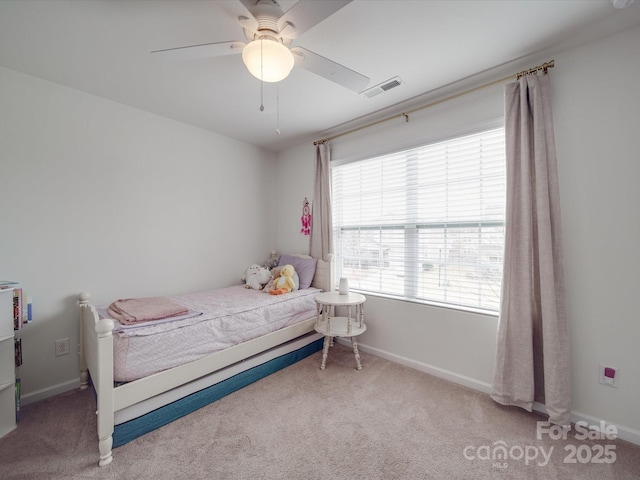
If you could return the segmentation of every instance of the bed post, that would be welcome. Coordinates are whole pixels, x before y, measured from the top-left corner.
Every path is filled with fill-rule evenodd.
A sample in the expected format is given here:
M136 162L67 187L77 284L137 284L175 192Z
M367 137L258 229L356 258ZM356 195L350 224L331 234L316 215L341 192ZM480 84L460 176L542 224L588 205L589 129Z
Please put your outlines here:
M97 430L99 441L99 448L100 456L99 465L102 466L108 465L112 460L112 450L114 426L113 368L113 338L112 333L114 326L114 321L110 319L103 319L98 321L96 325L97 343L97 379L93 379L97 394Z
M113 335L114 321L110 319L100 319L95 308L89 303L90 293L84 292L79 295L79 305L81 310L80 321L80 345L79 343L81 389L86 389L89 384L89 374L96 393L97 411L97 426L98 446L100 454L99 465L104 466L112 462L112 452L114 425L113 354Z
M89 307L90 292L82 292L79 296L80 315L79 330L79 345L78 349L79 357L80 379L80 389L83 390L88 387L88 380L89 376L84 351L84 321L85 309Z

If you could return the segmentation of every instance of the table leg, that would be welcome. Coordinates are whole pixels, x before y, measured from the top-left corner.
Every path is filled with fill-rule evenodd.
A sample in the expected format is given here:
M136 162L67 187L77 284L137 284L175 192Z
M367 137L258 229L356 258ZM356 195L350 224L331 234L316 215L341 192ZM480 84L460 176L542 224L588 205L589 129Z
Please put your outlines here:
M333 337L327 336L325 336L324 340L323 349L322 360L320 368L322 370L324 370L326 366L326 361L328 354L328 350L331 343L333 339Z
M317 312L316 323L316 327L318 327L320 323L320 320L322 312L322 306L321 304L317 304Z
M351 337L351 341L356 362L357 367L355 368L358 370L362 370L362 366L361 364L360 357L357 345L356 337Z

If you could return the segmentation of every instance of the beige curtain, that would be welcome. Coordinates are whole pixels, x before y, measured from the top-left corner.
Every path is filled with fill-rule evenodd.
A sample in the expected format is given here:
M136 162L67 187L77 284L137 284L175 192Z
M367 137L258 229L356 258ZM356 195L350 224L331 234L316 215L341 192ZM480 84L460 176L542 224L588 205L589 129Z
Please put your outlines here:
M310 255L316 258L321 258L325 260L329 260L328 255L333 252L332 212L331 207L330 150L329 145L324 142L316 146L316 155L313 198L311 213Z
M526 75L505 87L505 116L507 171L507 199L503 287L498 332L496 363L491 397L500 404L519 406L531 412L534 401L545 405L551 423L568 425L570 417L570 358L568 325L566 312L558 182L549 75L541 73Z

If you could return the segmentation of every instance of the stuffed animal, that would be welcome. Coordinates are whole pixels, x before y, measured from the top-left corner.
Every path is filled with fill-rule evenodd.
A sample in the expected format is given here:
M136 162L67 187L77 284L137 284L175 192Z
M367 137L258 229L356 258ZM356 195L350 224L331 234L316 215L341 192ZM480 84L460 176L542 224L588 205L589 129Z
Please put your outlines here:
M242 277L245 282L245 288L249 288L259 290L263 289L266 284L271 280L271 273L267 269L256 264L252 264L247 270L245 275Z
M271 270L278 266L279 256L275 250L271 250L270 257L266 260L264 265L263 266L268 269Z
M273 295L279 295L287 293L297 289L297 287L294 280L295 270L293 266L288 264L281 267L279 272L279 276L275 277L269 290L269 293Z

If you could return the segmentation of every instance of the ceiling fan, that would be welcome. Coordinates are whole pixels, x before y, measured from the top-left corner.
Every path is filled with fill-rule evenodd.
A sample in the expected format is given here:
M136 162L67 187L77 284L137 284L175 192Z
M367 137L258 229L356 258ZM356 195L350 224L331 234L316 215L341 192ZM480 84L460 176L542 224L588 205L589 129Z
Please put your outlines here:
M363 75L324 57L298 46L290 47L292 41L348 4L353 0L300 0L284 13L275 0L227 0L218 2L228 15L236 19L243 30L246 41L226 41L180 47L153 51L154 55L175 56L182 58L207 58L225 55L242 53L243 61L252 75L265 82L278 82L287 77L294 65L298 66L358 93L368 85L370 79Z

